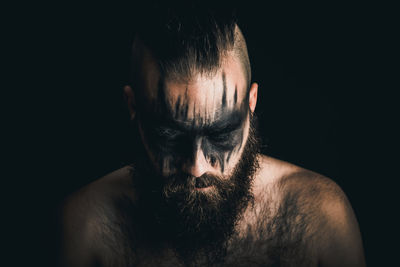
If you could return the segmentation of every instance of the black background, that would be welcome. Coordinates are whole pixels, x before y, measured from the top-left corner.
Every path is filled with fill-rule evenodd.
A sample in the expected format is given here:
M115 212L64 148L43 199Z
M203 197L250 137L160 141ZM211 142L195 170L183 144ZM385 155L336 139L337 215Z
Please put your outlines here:
M394 109L395 97L391 93L399 88L392 78L399 73L394 56L395 24L389 8L366 3L284 4L257 4L245 1L238 6L239 24L247 39L254 80L259 83L259 95L256 109L264 142L263 153L288 161L330 177L340 185L350 200L359 222L369 267L389 265L397 246L392 244L396 220L391 216L397 212L389 205L395 203L395 196L388 191L395 186L396 173L389 171L395 162L393 130L398 120ZM136 7L133 3L107 4L35 4L17 8L18 13L9 24L19 28L10 30L14 41L10 66L17 70L11 89L17 92L15 117L11 120L16 132L13 136L19 152L13 172L17 174L11 200L10 223L18 229L11 231L11 244L17 251L12 257L16 263L40 260L42 266L50 262L56 250L54 243L54 216L56 208L65 196L105 174L129 163L132 144L128 115L122 96L122 87L126 82L131 34L131 10Z

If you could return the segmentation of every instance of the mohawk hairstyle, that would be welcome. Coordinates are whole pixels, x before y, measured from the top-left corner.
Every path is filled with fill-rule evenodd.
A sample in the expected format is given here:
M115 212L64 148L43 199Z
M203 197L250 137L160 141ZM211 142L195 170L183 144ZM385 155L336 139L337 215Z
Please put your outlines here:
M235 8L228 5L217 4L216 2L208 3L204 1L164 1L152 1L140 10L136 10L141 13L135 15L136 33L135 37L141 40L145 46L150 49L157 61L162 75L169 78L176 79L189 78L193 73L212 74L221 67L221 58L229 51L233 51L237 45L235 39L239 40L240 50L245 50L243 58L243 51L239 52L239 58L244 64L244 68L246 77L250 83L250 65L248 61L247 49L243 37L237 38L236 27L237 22ZM133 58L132 64L133 78L138 76L138 62ZM246 62L242 61L244 57Z

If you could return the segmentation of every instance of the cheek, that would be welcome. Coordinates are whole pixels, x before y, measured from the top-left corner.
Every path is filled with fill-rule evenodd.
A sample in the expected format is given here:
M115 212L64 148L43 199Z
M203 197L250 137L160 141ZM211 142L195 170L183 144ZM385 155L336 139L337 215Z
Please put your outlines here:
M159 153L154 151L149 150L148 153L149 154L154 166L158 172L164 176L165 177L170 175L176 172L176 159L177 158L172 155L167 155L163 153Z
M173 163L173 159L172 156L167 156L163 155L165 156L159 156L158 164L157 164L160 171L163 176L167 176L171 174L175 169L175 167Z
M164 175L168 175L171 171L172 168L173 170L173 163L172 156L162 152L150 144L154 144L154 140L151 140L151 138L149 138L149 135L145 136L142 128L140 124L139 125L139 130L141 139L144 146L147 154L150 160L159 172Z
M224 153L225 164L225 168L224 169L223 174L226 175L230 174L239 161L240 159L240 145L238 145L234 150L227 152Z
M229 150L226 146L215 144L207 140L204 140L201 145L202 153L203 151L204 156L209 164L215 169L219 169L221 173L225 175L225 174L229 173L231 169L235 166L238 160L242 145L242 139L238 140L229 140L230 146ZM232 146L232 144L237 144L235 145ZM242 138L242 136L239 137Z
M237 138L238 138L237 144L234 149L226 153L226 161L225 166L226 164L226 170L223 174L228 174L232 173L232 172L237 165L241 159L249 133L249 129L247 126L242 132Z

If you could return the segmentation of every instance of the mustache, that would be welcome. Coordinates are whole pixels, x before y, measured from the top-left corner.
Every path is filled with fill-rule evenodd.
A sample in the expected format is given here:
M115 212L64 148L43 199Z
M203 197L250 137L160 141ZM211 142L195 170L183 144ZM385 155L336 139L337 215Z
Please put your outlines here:
M164 181L165 181L163 188L163 194L167 197L173 194L188 193L192 191L197 188L202 188L211 186L220 187L224 185L225 188L230 182L228 180L224 180L221 176L206 173L198 177L186 174L176 174L168 176Z

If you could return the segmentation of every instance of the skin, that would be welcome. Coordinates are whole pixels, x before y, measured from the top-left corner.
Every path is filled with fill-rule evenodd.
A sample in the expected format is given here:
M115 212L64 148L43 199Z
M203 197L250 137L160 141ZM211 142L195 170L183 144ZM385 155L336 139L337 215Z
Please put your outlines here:
M203 83L203 77L198 77L184 86L171 82L159 85L159 94L163 96L153 101L159 103L158 107L162 107L161 111L155 111L145 116L140 125L142 138L146 143L148 151L153 159L157 161L157 165L162 175L167 176L183 166L184 171L198 177L198 173L188 170L196 160L205 160L216 170L224 173L226 165L231 164L230 158L241 152L244 139L246 119L248 119L249 111L244 101L238 102L237 95L238 90L236 85L235 94L229 99L227 95L226 75L223 71L218 85L218 75L210 83L212 90L208 90L203 101L198 101L199 85ZM179 139L184 140L188 147L180 147ZM257 85L253 85L253 95ZM184 157L188 161L182 161Z
M209 75L198 74L183 82L172 80L162 80L159 73L151 71L142 74L146 88L144 98L149 107L142 114L139 126L142 140L152 161L160 173L166 177L181 170L188 174L198 177L207 172L222 175L228 175L237 163L243 150L243 144L247 138L249 125L249 112L254 112L257 100L258 85L254 82L251 86L248 94L247 82L243 73L243 68L238 59L232 53L224 59L220 70L210 79ZM124 90L132 119L141 112L136 109L134 90L127 85ZM152 70L157 68L149 50L144 51L144 60L146 67ZM185 148L169 145L167 141L172 141L179 138L191 148ZM151 131L157 128L157 134Z
M141 111L137 108L139 104L131 87L126 85L124 92L132 119L138 118L158 118L156 126L164 126L159 130L168 137L161 142L149 132L153 126L149 121L139 125L142 141L155 169L164 177L178 172L182 172L198 177L206 173L221 175L227 179L240 158L249 133L249 114L255 110L257 99L258 84L253 83L248 92L245 77L242 67L234 55L228 55L223 61L220 69L212 75L197 74L183 81L165 79L160 83L161 77L149 52L145 50L143 81L145 89L142 101L146 103L147 111ZM298 208L298 213L286 215L290 231L285 230L281 236L289 236L286 232L292 232L304 242L310 262L307 266L365 266L362 243L357 221L351 206L342 190L330 179L291 164L259 154L258 159L260 167L254 178L251 190L254 195L254 205L249 205L245 210L235 229L235 237L229 242L232 248L250 236L254 241L238 247L231 255L244 253L244 247L254 248L254 258L262 258L266 253L256 241L263 241L267 246L280 237L277 233L280 225L284 225L283 220L277 220L281 208L290 199L294 199L291 203ZM104 241L109 234L109 225L118 212L112 204L122 195L135 201L136 192L129 173L130 167L125 167L98 180L75 193L66 200L62 214L62 237L61 256L62 266L109 266L111 260L118 260ZM180 266L174 255L167 251L156 254L144 251L143 256L148 265L159 266ZM186 145L175 147L164 140L177 137L182 138L178 143ZM233 124L229 131L218 138L218 129L224 129L227 124ZM230 148L226 149L219 143L229 139ZM288 263L282 261L280 266L293 266ZM248 266L248 264L239 265L239 260L232 260L239 266ZM202 188L206 193L213 188ZM293 251L303 251L301 247Z

